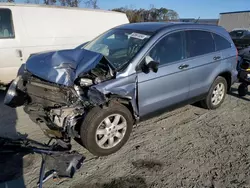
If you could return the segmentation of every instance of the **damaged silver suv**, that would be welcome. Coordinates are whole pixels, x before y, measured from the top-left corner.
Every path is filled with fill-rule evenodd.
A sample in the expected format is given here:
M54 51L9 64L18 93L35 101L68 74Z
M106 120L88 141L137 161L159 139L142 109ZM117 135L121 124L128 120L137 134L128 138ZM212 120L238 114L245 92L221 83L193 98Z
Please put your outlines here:
M208 109L216 109L221 105L231 85L237 80L237 51L228 33L222 27L195 24L173 23L138 23L119 26L108 31L89 42L74 49L42 53L32 55L20 71L18 77L11 83L5 98L5 104L13 107L24 106L24 110L36 124L38 124L47 136L67 142L73 139L77 140L94 155L102 156L112 154L121 148L128 139L134 124L143 118L176 106L193 103L199 101Z

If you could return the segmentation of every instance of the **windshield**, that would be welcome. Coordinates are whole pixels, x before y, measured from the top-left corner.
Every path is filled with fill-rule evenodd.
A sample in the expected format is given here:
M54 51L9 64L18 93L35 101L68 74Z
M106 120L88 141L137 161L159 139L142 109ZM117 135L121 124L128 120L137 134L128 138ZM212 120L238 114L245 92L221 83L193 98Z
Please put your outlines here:
M129 63L130 61L143 46L149 39L151 35L151 34L143 32L137 32L132 30L112 29L103 34L87 44L87 45L83 46L84 49L92 51L103 54L107 59L114 67L115 69L119 69L123 67Z

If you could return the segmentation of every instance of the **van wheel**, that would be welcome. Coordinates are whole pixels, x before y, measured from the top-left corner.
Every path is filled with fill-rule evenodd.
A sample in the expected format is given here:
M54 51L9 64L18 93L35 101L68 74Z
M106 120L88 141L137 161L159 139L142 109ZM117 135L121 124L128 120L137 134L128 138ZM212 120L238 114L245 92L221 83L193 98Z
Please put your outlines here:
M226 79L220 76L216 78L216 79L212 85L207 96L205 100L201 101L201 104L204 108L209 109L216 109L221 106L222 102L223 103L226 96L227 90L227 83Z
M80 133L81 140L84 147L88 150L93 154L97 156L104 156L109 155L117 151L126 143L129 138L133 125L133 118L129 110L125 106L118 103L112 103L109 107L105 108L95 107L89 111L84 120L81 126Z

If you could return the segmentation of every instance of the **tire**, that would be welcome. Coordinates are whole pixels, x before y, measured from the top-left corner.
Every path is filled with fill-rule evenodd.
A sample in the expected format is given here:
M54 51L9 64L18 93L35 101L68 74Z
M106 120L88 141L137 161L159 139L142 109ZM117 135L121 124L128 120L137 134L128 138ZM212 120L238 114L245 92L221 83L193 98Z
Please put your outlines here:
M88 112L81 126L80 131L80 135L83 146L90 152L94 155L99 156L106 156L116 152L126 143L129 138L131 132L133 127L133 118L131 113L125 106L118 103L113 103L105 108L95 107ZM115 118L120 116L119 122L115 124ZM97 129L106 133L100 134L97 133ZM125 126L126 124L126 128L123 128L119 130L117 129ZM101 142L107 139L102 146ZM107 117L112 124L108 123ZM112 143L111 138L113 141L113 147L111 143ZM107 121L104 123L105 118ZM115 135L119 135L119 139L117 136ZM111 131L110 133L110 129L112 129Z
M248 86L244 84L240 84L238 88L238 93L240 97L243 97L247 95L248 91Z
M215 109L219 108L224 101L227 93L227 83L226 79L220 76L218 76L213 83L205 100L201 101L201 104L204 108L209 109ZM216 97L213 93L213 92L220 91L220 86L224 88L223 91L215 94L219 97ZM216 101L213 99L217 98L218 100ZM216 90L219 89L218 91Z

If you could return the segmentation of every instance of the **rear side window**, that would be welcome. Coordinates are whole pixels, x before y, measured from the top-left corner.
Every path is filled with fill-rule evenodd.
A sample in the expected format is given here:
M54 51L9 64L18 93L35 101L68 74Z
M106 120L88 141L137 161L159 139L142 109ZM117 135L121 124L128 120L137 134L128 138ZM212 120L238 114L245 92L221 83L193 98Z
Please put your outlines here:
M222 37L218 35L213 33L215 43L216 47L216 51L218 51L226 49L231 48L231 43L229 41Z
M14 38L14 32L12 20L11 10L7 9L0 9L0 38Z
M215 52L215 46L213 38L211 33L210 32L194 30L190 30L192 31L186 31L187 47L186 54L187 52L187 57L193 57L202 55L210 53Z

